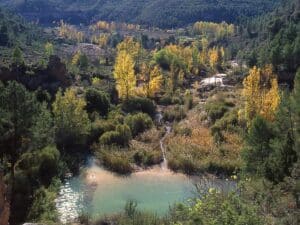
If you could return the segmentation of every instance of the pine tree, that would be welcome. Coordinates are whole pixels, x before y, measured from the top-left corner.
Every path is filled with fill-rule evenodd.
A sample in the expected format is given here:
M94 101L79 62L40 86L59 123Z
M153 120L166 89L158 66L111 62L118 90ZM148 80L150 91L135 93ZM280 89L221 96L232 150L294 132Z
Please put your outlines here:
M16 47L13 51L12 55L13 61L15 64L19 65L24 64L24 62L23 53L19 47Z
M270 123L261 116L258 116L253 119L249 131L246 137L246 146L242 152L242 156L245 162L245 171L262 176L264 176L266 171L266 166L265 165L269 156L271 153L270 141L274 136L272 128Z

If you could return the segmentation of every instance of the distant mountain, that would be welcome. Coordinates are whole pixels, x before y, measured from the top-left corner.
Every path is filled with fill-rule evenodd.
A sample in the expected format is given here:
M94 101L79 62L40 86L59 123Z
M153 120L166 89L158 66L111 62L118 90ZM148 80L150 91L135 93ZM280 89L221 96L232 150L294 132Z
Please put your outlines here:
M273 9L280 0L0 0L0 4L13 8L27 19L34 20L38 19L41 23L48 24L61 19L71 23L89 23L98 20L103 20L136 23L166 28L183 26L201 20L219 22L223 21L232 22L236 22L239 18L247 16L253 16L264 13Z

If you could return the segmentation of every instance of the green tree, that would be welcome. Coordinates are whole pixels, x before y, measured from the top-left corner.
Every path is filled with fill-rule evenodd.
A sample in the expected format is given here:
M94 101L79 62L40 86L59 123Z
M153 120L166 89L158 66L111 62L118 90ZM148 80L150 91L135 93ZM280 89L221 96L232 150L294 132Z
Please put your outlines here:
M131 115L127 116L125 119L125 123L130 127L132 134L134 137L152 127L154 125L150 116L144 113L137 113L139 114Z
M293 126L292 109L291 102L288 96L284 95L283 100L280 105L278 111L276 115L276 119L274 125L274 131L275 137L271 140L270 145L272 152L269 157L266 161L266 177L270 180L275 182L279 182L283 180L287 176L291 176L291 169L293 165L297 160L297 156L295 148L295 143Z
M104 116L109 112L110 105L110 101L108 95L105 93L98 90L94 88L90 88L86 91L85 95L86 103L87 103L86 108L89 113L96 111L97 112L101 115Z
M23 53L19 47L16 47L13 51L12 56L13 62L18 65L24 64L24 62Z
M10 177L11 197L10 201L11 209L14 212L17 201L15 201L15 177L16 165L23 153L27 151L30 144L31 129L40 113L40 106L36 99L35 94L28 92L24 86L14 81L8 82L7 86L0 85L0 113L1 117L0 122L0 150L2 157L5 156L10 165ZM10 221L13 225L15 217L11 214Z
M293 112L294 124L296 143L296 147L299 160L300 158L300 69L299 69L296 75L294 83L294 89L292 97Z
M40 107L40 114L33 120L35 120L32 127L31 128L31 136L32 148L35 149L41 149L49 145L53 145L54 143L54 133L55 135L54 129L54 125L53 118L51 112L47 108L47 107L46 103L43 103Z
M246 147L243 149L242 156L245 162L245 171L262 176L266 175L265 174L266 162L271 152L270 140L274 137L274 132L269 122L260 116L257 116L252 122L251 126L246 137Z
M54 54L54 48L52 43L48 42L45 44L45 53L47 58L48 58Z
M55 134L56 142L60 148L64 149L64 148L74 144L75 145L84 143L86 137L89 133L91 125L88 116L87 112L85 111L86 103L84 99L77 97L76 93L74 89L67 89L63 94L61 90L57 92L55 100L52 105L53 109L54 118L55 126Z
M52 192L44 187L42 187L35 191L33 198L34 200L28 214L28 220L36 222L43 222L47 223L52 222L56 222L58 216L57 213L55 204L56 194L55 192Z

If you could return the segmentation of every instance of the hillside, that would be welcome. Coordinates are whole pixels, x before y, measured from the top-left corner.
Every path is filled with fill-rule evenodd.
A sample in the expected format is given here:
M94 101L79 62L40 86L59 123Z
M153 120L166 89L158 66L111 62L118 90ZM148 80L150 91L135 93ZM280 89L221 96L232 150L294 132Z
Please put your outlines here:
M300 225L300 0L89 0L0 0L0 225L38 224L113 225Z
M240 0L188 0L184 1L178 0L156 0L152 1L148 0L115 0L111 1L105 0L95 0L77 1L65 0L61 1L55 0L1 0L2 5L8 6L15 9L24 16L31 20L39 19L41 23L49 24L55 21L62 19L68 22L77 24L82 23L89 23L92 21L101 19L102 20L126 22L142 24L167 28L183 26L198 21L210 21L219 22L224 21L231 22L235 22L240 18L246 16L253 16L264 13L271 10L281 0L250 0L246 1Z
M237 57L246 61L249 66L259 65L272 64L279 75L285 79L293 80L293 78L300 64L299 58L300 56L300 4L299 0L287 0L282 6L267 14L256 18L247 20L240 26L238 34L230 41L233 53L238 48Z

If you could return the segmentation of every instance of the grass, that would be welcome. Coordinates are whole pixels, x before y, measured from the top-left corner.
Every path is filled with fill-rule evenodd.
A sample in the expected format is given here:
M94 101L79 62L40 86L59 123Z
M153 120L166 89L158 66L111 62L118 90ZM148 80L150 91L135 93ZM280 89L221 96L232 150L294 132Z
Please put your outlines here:
M104 167L114 172L121 174L129 174L134 171L133 170L130 159L128 155L128 151L125 149L121 149L116 147L100 146L99 145L97 152L96 151L96 156Z
M98 158L103 166L111 171L121 174L129 174L135 170L136 166L144 168L150 167L154 165L158 164L162 162L162 154L160 149L159 142L162 134L157 129L153 128L141 134L135 139L130 142L130 146L127 148L123 148L112 146L94 145L94 149L96 157Z
M242 143L242 139L236 130L239 129L226 129L230 126L237 126L236 121L233 117L237 114L226 114L226 118L224 117L223 121L218 123L223 117L223 115L216 119L217 126L222 128L219 135L222 136L222 140L219 142L210 126L211 123L206 123L207 117L204 117L206 107L200 107L198 106L188 112L186 118L174 126L173 133L166 141L167 147L167 151L168 165L171 170L178 172L183 172L187 174L196 174L205 172L212 173L219 175L231 175L241 167L242 162L240 154ZM225 94L221 93L216 96L211 96L208 103L210 106L214 101L219 102L223 100Z

